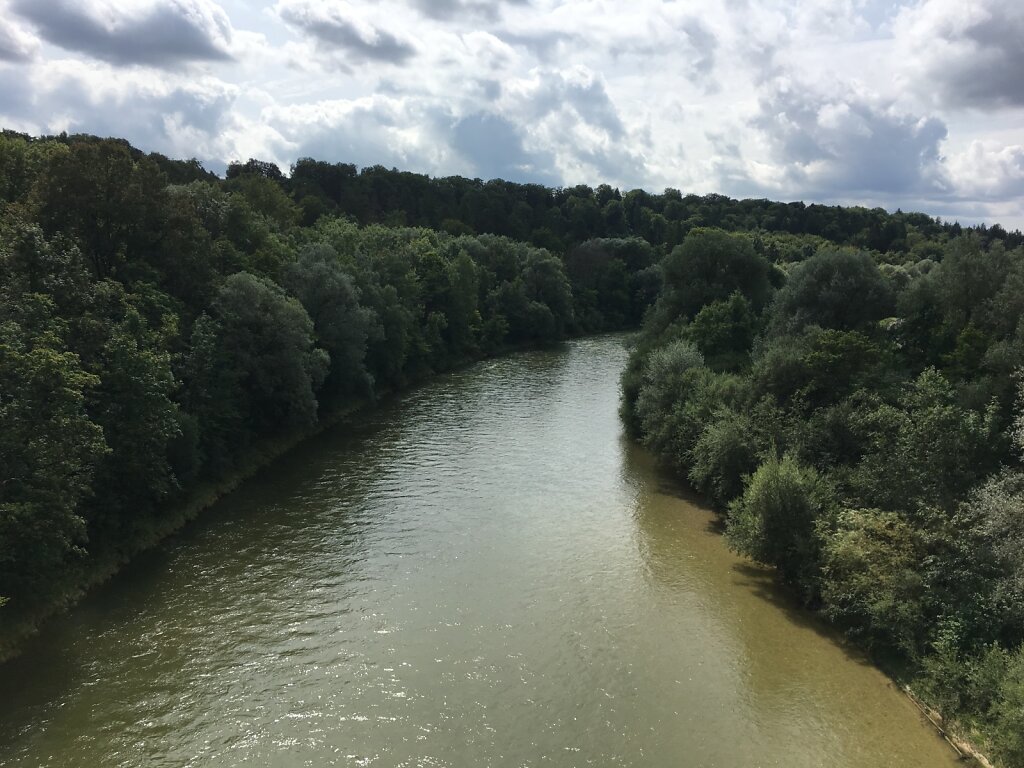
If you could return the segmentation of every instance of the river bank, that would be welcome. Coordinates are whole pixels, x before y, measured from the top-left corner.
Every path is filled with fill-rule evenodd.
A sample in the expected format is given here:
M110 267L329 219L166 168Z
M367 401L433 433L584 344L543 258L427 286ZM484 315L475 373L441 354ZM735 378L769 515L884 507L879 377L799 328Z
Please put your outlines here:
M507 346L490 356L465 361L451 369L412 382L399 390L383 390L368 398L345 404L324 415L311 428L294 430L278 436L261 440L248 447L237 459L234 467L220 478L204 480L181 496L169 501L156 525L147 530L134 541L124 542L117 553L100 552L84 563L75 580L51 600L32 611L2 617L6 620L0 627L0 666L16 657L24 650L26 642L42 631L49 620L73 608L93 590L110 580L141 554L157 546L258 473L308 440L342 424L356 415L380 406L393 398L402 396L429 382L434 377L461 370L484 361L529 350L529 345Z
M40 635L17 663L0 669L0 763L11 768L58 766L71 753L82 765L425 764L445 766L498 764L755 766L952 768L957 762L945 744L921 724L918 711L877 669L844 649L811 616L792 609L770 572L731 554L711 527L712 513L680 496L647 454L624 437L615 409L625 353L618 338L574 340L564 348L502 357L430 381L300 445L227 496L182 533L134 563Z
M218 479L200 482L182 498L178 498L168 504L157 525L137 540L127 543L124 550L116 554L102 554L92 559L82 571L81 579L47 604L28 614L14 617L9 624L0 627L0 665L18 656L24 649L27 641L44 629L47 621L72 608L91 591L105 583L141 554L161 543L276 460L310 438L342 423L347 419L389 397L393 393L383 393L376 401L364 400L338 409L319 421L313 428L294 431L284 435L260 441L247 449L238 459L236 467Z

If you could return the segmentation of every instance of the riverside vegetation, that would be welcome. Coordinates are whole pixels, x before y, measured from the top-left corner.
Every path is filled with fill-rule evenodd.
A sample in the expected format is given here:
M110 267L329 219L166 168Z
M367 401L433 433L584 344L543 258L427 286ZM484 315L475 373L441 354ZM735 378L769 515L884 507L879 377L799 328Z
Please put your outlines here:
M12 642L95 578L173 526L190 494L243 468L254 448L314 429L316 422L430 375L515 346L549 343L576 334L643 326L624 381L623 419L654 452L720 506L734 547L775 568L804 600L913 682L920 694L971 732L1007 766L1024 765L1024 481L1018 461L1024 444L1015 373L1024 363L1024 237L997 227L965 229L918 214L688 195L486 182L299 160L288 177L268 162L236 163L221 180L196 164L143 153L120 141L81 136L37 139L5 132L0 144L0 642Z

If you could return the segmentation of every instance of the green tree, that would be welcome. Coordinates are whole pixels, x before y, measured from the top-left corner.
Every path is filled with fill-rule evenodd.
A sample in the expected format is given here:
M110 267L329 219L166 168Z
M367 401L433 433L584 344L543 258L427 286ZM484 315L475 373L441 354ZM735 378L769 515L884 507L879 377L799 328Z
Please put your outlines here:
M53 302L41 295L25 295L18 304L6 303L0 310L0 516L0 594L10 600L8 608L30 609L57 588L67 588L67 570L77 559L85 542L85 525L78 506L89 493L95 465L107 451L101 428L89 418L85 402L99 380L83 370L79 358L65 348L63 323L54 316Z
M737 290L727 299L713 302L704 306L693 319L688 332L707 361L709 366L716 370L740 370L749 364L749 355L758 327L758 323L748 300Z
M367 393L372 385L372 380L365 366L368 340L372 332L376 332L376 320L372 312L359 304L359 292L351 276L344 270L334 249L326 244L317 244L301 248L297 261L283 269L282 283L293 296L297 298L312 320L317 343L330 355L330 372L325 383L325 390L334 396Z
M237 273L226 280L214 304L212 317L197 324L190 364L192 379L189 398L190 410L207 430L244 441L247 434L270 435L283 429L309 426L316 422L318 403L315 395L327 372L330 357L315 345L313 323L300 303L271 282L246 273ZM207 445L216 444L208 432L203 438ZM223 417L215 413L219 408L227 408Z
M750 304L757 313L767 304L771 291L768 262L756 253L749 237L716 229L699 228L691 231L683 242L672 251L662 264L666 293L663 297L678 314L692 318L705 306L715 301L725 300L738 291Z
M764 564L774 566L784 579L800 587L806 599L812 599L818 589L818 576L821 559L821 542L817 530L819 521L828 514L833 503L831 487L815 470L800 465L793 456L786 454L781 458L772 454L753 474L743 494L730 505L727 521L727 534L731 545L738 551Z
M882 319L891 316L895 309L895 301L888 283L868 253L828 248L820 250L811 258L797 265L792 271L786 284L775 296L771 309L771 323L775 333L796 333L809 325L844 331L851 331L868 328Z
M837 518L834 531L826 540L823 557L822 595L827 615L848 632L869 647L900 651L913 657L919 653L924 642L927 582L922 572L925 553L922 540L909 521L895 513L869 509L850 509L842 512Z

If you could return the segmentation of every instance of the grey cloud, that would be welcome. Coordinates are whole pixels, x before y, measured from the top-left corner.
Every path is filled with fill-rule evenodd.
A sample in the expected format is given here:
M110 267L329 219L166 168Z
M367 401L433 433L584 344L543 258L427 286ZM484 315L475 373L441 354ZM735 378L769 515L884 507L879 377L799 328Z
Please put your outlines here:
M492 20L499 18L505 5L515 5L522 6L529 5L532 0L411 0L412 4L422 13L429 18L446 21L470 16Z
M0 62L22 63L32 60L34 51L33 40L26 35L8 19L0 17Z
M621 139L625 133L621 119L602 82L595 78L589 80L568 78L560 72L546 72L540 87L530 98L524 107L530 117L540 118L569 106L586 122L601 129L614 139Z
M554 172L555 158L550 152L529 152L525 149L521 131L515 124L500 116L487 113L478 113L463 118L454 124L452 131L454 148L472 164L478 177L486 179L501 178L509 181L532 182L554 185L561 181Z
M615 105L609 96L602 81L581 70L568 72L548 71L540 73L537 87L518 98L512 110L519 122L543 125L542 135L546 137L548 151L558 158L563 168L590 167L599 177L585 180L640 185L645 179L646 168L641 154L634 149L636 136L629 136ZM593 144L581 143L578 128L581 124L603 133L606 138Z
M851 94L844 97L827 96L796 87L775 88L760 104L760 114L753 122L773 147L776 164L785 171L788 186L807 193L833 197L858 194L900 196L916 194L945 195L949 186L938 147L947 135L946 124L935 118L918 118L873 105Z
M711 29L697 17L689 16L677 22L663 24L655 31L643 35L631 34L618 37L607 49L612 58L638 62L641 67L651 67L651 59L660 59L667 55L682 53L685 64L685 72L691 80L709 92L717 92L718 86L713 79L719 45L718 39ZM750 46L757 45L751 41Z
M531 33L515 33L508 31L501 31L496 33L497 37L509 45L524 48L542 61L550 63L555 61L559 52L559 48L563 45L580 39L578 35L559 31L551 31Z
M33 24L44 39L58 46L117 64L141 64L168 68L184 62L230 60L231 25L226 15L219 6L205 0L163 0L154 4L141 13L132 13L118 10L116 18L104 18L101 7L94 3L71 0L12 0L12 10L23 18ZM106 6L110 16L113 6Z
M33 110L33 88L29 80L25 78L22 72L12 68L0 68L0 122L31 122L35 116Z
M0 109L0 120L35 126L33 131L44 132L62 130L125 138L137 146L150 151L160 151L172 156L197 154L202 148L193 144L186 147L182 134L187 132L190 141L212 146L216 143L225 126L234 103L234 90L222 84L197 84L185 82L174 85L161 85L146 81L123 83L116 88L107 88L91 79L96 74L86 70L82 74L53 72L47 75L45 89L30 86L13 72L0 70L0 93L5 94ZM56 126L46 122L49 116L61 115L61 122Z
M718 45L717 37L698 19L692 18L685 21L682 28L688 39L695 56L692 67L695 73L700 77L706 78L712 76L715 65L715 58Z
M974 106L1024 106L1024 43L1024 15L1018 11L1007 16L1000 15L969 27L964 32L964 37L977 46L976 54L956 65L947 64L934 67L933 73L942 85L947 102L968 104Z
M965 5L955 0L927 0L901 12L896 21L896 41L906 59L917 66L920 75L918 84L922 92L936 96L945 105L955 107L995 108L1024 106L1024 44L1024 8L1018 0L981 0Z
M402 64L416 55L416 48L410 43L388 32L372 26L360 24L343 13L340 9L300 2L279 2L277 12L284 21L313 39L320 51L330 54L341 53L345 64L360 64L370 62L383 62Z

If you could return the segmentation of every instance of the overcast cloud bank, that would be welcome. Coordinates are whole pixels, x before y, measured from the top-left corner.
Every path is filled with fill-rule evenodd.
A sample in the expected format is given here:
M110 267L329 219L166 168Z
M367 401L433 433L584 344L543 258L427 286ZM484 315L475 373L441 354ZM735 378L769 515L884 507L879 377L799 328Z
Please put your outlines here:
M33 133L68 131L124 136L142 148L205 161L211 167L253 156L288 165L302 155L363 165L382 164L428 173L570 185L584 183L815 201L903 207L968 222L983 220L1024 227L1024 7L1014 0L922 0L913 3L747 0L701 2L580 0L383 0L373 3L336 0L278 0L260 3L204 0L0 0L0 125Z

